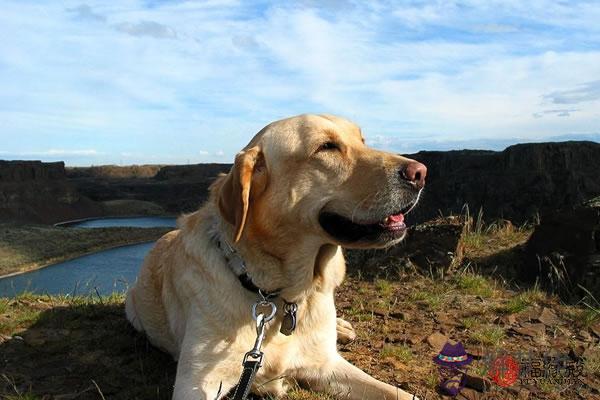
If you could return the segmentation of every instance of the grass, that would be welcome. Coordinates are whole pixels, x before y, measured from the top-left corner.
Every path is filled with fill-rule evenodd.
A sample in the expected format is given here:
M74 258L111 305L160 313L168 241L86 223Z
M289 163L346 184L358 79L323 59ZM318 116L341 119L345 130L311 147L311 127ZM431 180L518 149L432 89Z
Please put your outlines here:
M28 225L0 224L0 275L28 270L73 258L85 254L117 246L156 240L173 228L142 228L122 227L89 229L81 228L68 228L38 225Z
M431 309L435 310L440 308L445 302L444 293L438 292L434 292L426 290L420 290L418 291L414 291L409 294L409 300L414 301L421 301L427 304Z
M11 335L21 330L38 322L44 312L55 307L71 307L83 311L89 311L92 316L95 305L118 305L124 302L124 294L115 293L108 296L99 297L95 295L83 296L71 296L67 295L49 296L42 296L33 294L29 292L25 292L13 298L0 298L0 304L4 305L4 311L0 313L0 334Z
M359 300L355 300L352 304L352 306L346 310L347 314L355 318L359 321L365 321L373 319L373 313L368 311L365 307L365 304Z
M582 286L579 286L588 294L582 299L582 303L585 307L582 313L581 318L582 323L584 327L588 327L600 321L600 303L591 292Z
M31 393L22 393L16 386L14 381L4 374L0 375L0 382L3 381L11 388L14 393L8 394L3 394L5 395L0 397L5 400L39 400L39 397Z
M510 248L523 243L527 240L533 231L531 226L527 225L516 227L508 221L501 220L490 224L486 224L483 217L483 211L481 208L475 217L471 215L468 207L466 205L463 217L465 222L465 231L463 237L463 243L465 246L465 254L467 258L475 258L487 256L497 252L503 249Z
M0 334L8 334L21 327L35 322L39 317L41 310L25 306L21 306L27 304L29 293L26 293L21 296L18 296L13 300L5 298L0 298L0 303L3 310L0 314Z
M0 352L11 360L11 370L6 373L18 381L19 392L3 382L0 372L0 399L39 400L47 388L58 389L67 396L90 387L90 376L95 379L106 398L125 399L168 399L171 393L175 369L169 356L153 351L142 336L132 332L123 315L123 295L74 297L66 296L41 296L26 293L10 299L0 298L0 333L10 336L17 335L24 339L6 341L0 345ZM359 338L345 350L350 361L385 381L415 382L419 389L429 388L434 394L440 380L428 354L424 354L421 344L402 345L405 336L418 339L438 328L431 325L431 310L442 310L456 316L461 325L454 333L463 343L488 348L504 345L508 347L531 346L518 336L507 336L504 329L491 323L498 313L513 313L523 311L539 302L551 308L555 301L536 288L516 293L506 291L503 285L476 273L482 270L465 267L465 271L440 281L420 275L400 281L381 279L346 284L339 290L344 297L343 313L350 316ZM496 246L493 242L499 235L510 236L500 230L521 229L497 224L492 228L474 222L471 234L480 247L477 251L483 253ZM600 306L590 301L594 306L571 308L570 320L589 326L600 321ZM332 400L329 396L294 387L284 398L288 400ZM584 360L584 372L587 376L600 377L600 355L594 352ZM379 309L386 311L399 309L408 315L409 324L396 318L379 318ZM384 371L375 365L384 359L395 365L394 359L403 364L400 371ZM52 376L56 369L73 371L74 376L63 382ZM479 360L472 364L472 370L484 377L486 370L485 364ZM38 368L46 368L45 364L52 367L47 378L37 379ZM386 343L387 336L399 336L396 344ZM381 349L373 343L385 343ZM109 392L115 388L124 393ZM409 303L420 302L418 307Z
M287 393L286 400L335 400L332 396L326 394L320 393L311 392L298 388L294 388Z
M592 351L590 355L589 355L583 359L583 366L585 371L595 375L600 376L600 347L597 347L595 351Z
M439 386L440 382L440 377L438 373L433 371L432 371L427 374L425 379L426 385L429 388L434 390Z
M469 339L475 343L480 344L486 346L493 346L495 347L499 345L505 337L505 331L501 327L490 325L486 325L474 330L470 335Z
M40 400L40 397L33 395L35 394L27 393L22 393L20 394L8 395L3 399L8 400Z
M0 398L30 400L44 398L50 393L54 396L68 398L101 398L93 393L104 393L107 398L128 400L133 399L143 399L166 400L171 397L175 368L172 358L149 345L144 336L135 332L124 317L123 295L99 296L32 296L28 294L7 299L8 305L5 315L0 315L2 321L12 321L3 333L13 339L0 340L0 352L3 358L2 371L0 375Z
M460 320L460 322L462 327L466 329L471 329L481 324L481 321L476 317L466 317Z
M552 382L547 379L541 379L536 382L537 387L544 393L550 394L551 393L555 393L560 391L560 386L555 383Z
M380 294L384 297L388 297L392 295L394 290L394 288L391 282L387 280L383 279L378 279L375 281L375 285L379 294Z
M456 280L457 287L463 292L467 294L480 296L484 298L492 297L494 293L494 289L492 285L489 280L482 276L469 273L465 274L462 274L457 277Z
M537 288L532 288L515 296L510 299L503 305L498 308L498 311L507 314L512 314L521 312L526 310L531 306L540 302L546 299L546 295L542 291Z
M391 357L399 361L407 363L413 359L413 354L409 346L403 345L397 345L385 344L380 351L380 356L384 358Z
M9 305L9 300L6 298L0 298L0 315L4 314L7 312Z
M471 373L472 373L477 376L481 376L482 377L487 375L489 371L489 367L488 363L487 363L482 360L476 360L471 364L470 369Z
M123 295L100 296L40 296L26 293L15 298L1 299L5 309L0 315L0 321L8 314L11 321L16 321L7 335L17 335L23 338L9 340L0 345L0 353L9 360L6 371L0 372L0 398L34 400L40 400L42 394L53 392L69 396L88 390L86 396L96 396L91 379L98 383L98 388L106 397L118 400L143 399L167 400L171 394L176 368L170 357L150 347L143 336L134 332L123 316ZM421 398L435 398L439 377L431 360L428 346L425 350L419 345L385 343L386 335L395 335L412 324L390 319L384 323L367 312L370 303L357 297L358 285L346 285L351 289L341 293L348 305L342 309L347 313L351 308L360 321L353 320L359 337L344 355L353 363L386 382L397 380L404 382L414 382L415 387L426 392ZM459 321L469 330L457 330L456 335L463 343L490 348L504 344L511 348L525 344L517 336L506 337L503 329L488 322L484 314L472 315L465 311L473 304L482 305L478 299L463 296L450 285L431 281L424 277L414 277L414 288L422 288L406 296L399 297L399 307L407 305L410 297L429 300L436 295L442 302L451 297L449 291L461 299L461 304L453 305L447 301L448 312L464 317ZM428 324L429 316L413 307L411 318L418 327L410 331L410 335L426 334L437 328ZM332 400L332 397L294 387L284 400ZM596 353L584 360L585 376L597 381L600 374L600 360ZM377 296L382 291L373 283L364 283L370 290L370 298L378 304L386 302ZM376 367L379 362L396 364L396 360L403 365L397 372ZM479 375L485 377L485 363L478 359L470 368ZM493 302L497 303L510 294L499 287ZM536 302L539 294L528 290L522 297ZM2 373L17 381L14 386L2 381ZM69 376L57 377L56 370L70 370ZM553 392L541 392L544 400ZM372 345L380 341L384 343L382 348Z
M581 316L580 320L583 326L585 327L589 327L600 321L600 310L593 308L587 308L581 311Z

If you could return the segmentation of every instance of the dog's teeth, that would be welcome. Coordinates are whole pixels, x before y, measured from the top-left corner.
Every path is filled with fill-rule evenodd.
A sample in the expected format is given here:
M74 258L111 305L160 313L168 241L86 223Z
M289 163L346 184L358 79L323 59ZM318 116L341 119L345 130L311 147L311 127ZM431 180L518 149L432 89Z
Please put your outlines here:
M389 216L385 218L383 222L385 224L387 224L389 221Z

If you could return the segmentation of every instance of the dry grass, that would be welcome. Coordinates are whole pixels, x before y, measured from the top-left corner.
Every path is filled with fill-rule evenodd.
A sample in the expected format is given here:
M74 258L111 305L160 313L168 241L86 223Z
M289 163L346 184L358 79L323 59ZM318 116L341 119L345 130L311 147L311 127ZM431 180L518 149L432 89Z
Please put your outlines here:
M474 343L479 344L486 346L499 346L505 337L505 331L501 327L492 325L486 325L479 328L474 329L470 334L470 338Z
M456 283L458 288L463 292L467 294L481 296L479 297L488 298L494 296L494 286L492 282L486 278L482 276L470 273L465 273L467 274L462 274L456 277Z
M484 222L483 210L480 209L478 213L475 217L470 214L468 207L466 207L464 216L465 224L465 233L463 238L463 242L465 246L465 257L470 259L486 257L505 249L511 248L524 243L529 239L533 230L532 226L526 225L518 227L514 226L510 221L502 220L487 224Z
M94 379L108 399L170 399L175 371L174 365L168 356L152 348L141 335L134 332L123 316L123 296L100 297L39 296L25 293L15 298L0 299L0 334L8 336L18 335L23 341L12 339L0 345L0 351L11 363L6 376L17 381L15 387L0 380L0 398L39 399L38 395L51 392L67 396L80 391L89 390L81 399L99 398L89 379ZM429 313L414 303L414 297L431 302L437 295L444 304L444 312L457 317L463 326L452 335L454 339L462 341L469 350L473 346L482 346L486 349L501 346L515 350L531 348L529 342L518 336L506 336L504 328L491 323L495 309L491 305L506 303L513 294L498 286L496 296L484 302L490 304L489 315L474 314L476 309L481 309L482 301L474 296L464 296L456 284L433 282L424 277L415 276L405 282L393 281L368 282L351 279L337 292L341 315L353 324L358 334L357 341L345 347L342 354L356 365L385 382L412 382L410 389L420 391L421 398L440 398L436 393L438 377L431 362L431 348L424 340L412 345L400 341L387 342L385 338L394 339L397 332L405 332L410 336L421 338L439 329ZM283 399L290 400L330 400L328 396L295 387ZM593 354L585 360L585 374L589 377L599 376L600 359ZM372 304L405 313L406 317L375 314L369 310ZM74 374L60 379L55 377L56 368L70 368ZM551 399L551 393L540 387L536 395L543 399ZM531 291L522 293L522 299L538 300L538 294ZM382 299L382 292L398 294ZM461 299L459 305L449 298L457 296ZM40 369L45 374L43 379L39 379ZM36 360L33 364L24 360ZM22 391L16 393L14 387Z
M380 356L384 358L391 357L399 361L406 363L410 362L413 358L413 354L411 348L405 345L395 345L387 344L382 347L380 352Z
M436 390L439 378L431 362L431 348L423 338L440 329L434 319L435 315L445 314L453 316L461 324L452 334L453 339L460 340L469 348L475 346L489 350L498 346L514 351L525 349L538 350L525 337L505 334L508 328L492 324L499 314L519 312L540 304L550 307L570 324L589 326L600 320L599 305L590 300L588 308L562 305L536 288L518 291L507 291L505 286L470 270L441 281L415 274L394 279L361 280L350 277L337 293L338 312L355 326L358 336L357 341L342 348L344 357L376 377L387 382L411 382L410 391L419 390L421 398L440 398ZM22 335L28 346L22 346L18 340L10 340L0 347L0 352L11 360L10 379L20 380L16 386L3 382L0 374L0 399L40 400L36 395L52 391L67 396L90 387L90 377L94 377L107 399L170 399L175 369L169 357L153 349L142 336L133 332L123 317L122 296L73 298L40 296L25 294L16 298L0 299L0 335ZM513 246L524 238L527 229L498 224L490 228L476 222L471 225L469 254L484 254ZM41 361L36 361L27 367L20 360L47 360L73 370L77 377L62 380L54 377L55 365L47 378L37 379L38 370L45 367ZM600 379L600 354L592 353L584 360L584 375L596 382ZM283 398L289 400L330 400L328 396L297 388ZM542 385L532 394L534 398L553 399L553 387ZM35 346L35 332L49 332L46 344ZM98 398L97 390L93 387L82 398ZM474 362L473 370L485 375L482 363ZM64 340L55 342L51 334L68 335ZM405 336L419 339L415 342L403 342ZM393 312L400 312L406 316L392 316ZM588 387L583 396L592 395ZM572 390L564 395L576 396Z
M420 290L409 293L409 300L416 302L423 302L433 310L440 309L445 303L446 299L444 293L427 290Z
M521 293L511 298L498 308L498 311L505 314L512 314L521 312L526 310L531 306L547 300L547 295L543 292L537 288L532 288Z

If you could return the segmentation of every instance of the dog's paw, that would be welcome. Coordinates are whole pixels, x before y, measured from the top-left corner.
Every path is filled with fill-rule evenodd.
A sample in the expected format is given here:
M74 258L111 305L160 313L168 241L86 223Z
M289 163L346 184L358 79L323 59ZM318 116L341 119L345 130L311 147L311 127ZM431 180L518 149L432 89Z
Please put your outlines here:
M355 340L356 336L354 329L351 324L347 321L341 318L337 318L336 323L337 339L338 343L342 344L346 344L351 342Z

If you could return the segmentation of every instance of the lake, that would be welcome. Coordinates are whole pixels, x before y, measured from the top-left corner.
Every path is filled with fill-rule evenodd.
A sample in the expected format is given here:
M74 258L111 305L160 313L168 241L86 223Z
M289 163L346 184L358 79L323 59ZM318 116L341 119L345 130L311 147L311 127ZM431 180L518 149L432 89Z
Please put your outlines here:
M134 283L144 258L155 243L151 242L114 248L83 256L37 270L10 277L0 279L0 296L13 296L25 291L29 291L40 294L86 294L99 292L102 296L115 292L125 292L130 285ZM138 218L110 218L84 221L70 226L95 228L113 226L142 226L146 227L161 226L175 226L175 218L151 217L142 217Z
M114 218L103 218L86 220L69 223L62 226L88 228L122 227L140 227L144 228L149 227L175 227L176 221L176 217L118 217Z

